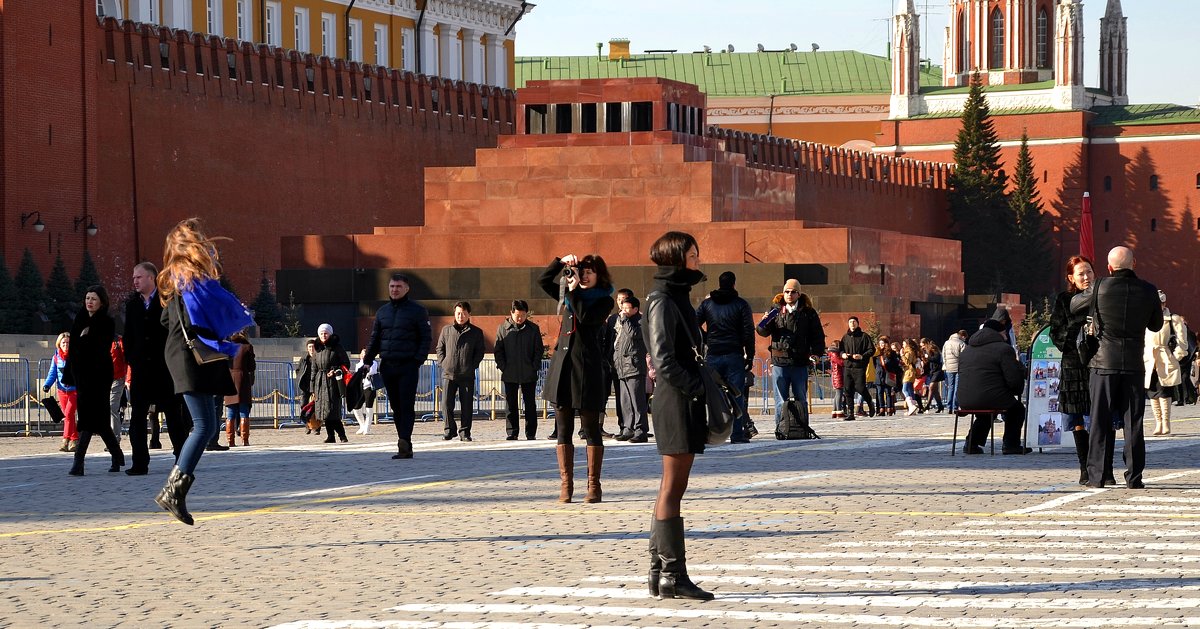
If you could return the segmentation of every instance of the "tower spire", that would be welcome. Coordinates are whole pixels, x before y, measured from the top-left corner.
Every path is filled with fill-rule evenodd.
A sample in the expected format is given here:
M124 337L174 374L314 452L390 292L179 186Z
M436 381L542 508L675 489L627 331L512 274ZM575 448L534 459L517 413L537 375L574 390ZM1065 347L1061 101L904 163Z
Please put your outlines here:
M896 13L893 19L892 88L890 114L892 118L905 118L917 113L915 109L919 100L920 78L920 56L919 17L915 10L914 0L896 0Z
M1105 15L1101 18L1100 39L1100 88L1113 96L1113 103L1121 105L1128 103L1127 88L1127 27L1120 0L1108 0Z

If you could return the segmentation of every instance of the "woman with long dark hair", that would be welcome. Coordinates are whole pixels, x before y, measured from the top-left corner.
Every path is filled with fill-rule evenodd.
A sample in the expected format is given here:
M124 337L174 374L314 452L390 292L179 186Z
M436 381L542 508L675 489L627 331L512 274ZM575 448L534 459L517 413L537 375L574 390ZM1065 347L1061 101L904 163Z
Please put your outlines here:
M1068 261L1066 267L1067 290L1058 294L1053 307L1050 322L1050 334L1052 342L1062 352L1060 383L1058 398L1059 410L1066 420L1066 430L1070 431L1074 439L1080 468L1080 485L1086 484L1088 480L1087 465L1089 446L1086 415L1090 412L1089 371L1079 356L1075 340L1088 315L1086 309L1075 314L1071 314L1071 301L1074 296L1086 290L1092 285L1095 278L1092 261L1085 256L1073 256Z
M219 259L214 239L205 234L198 218L180 221L166 236L163 265L157 277L159 298L164 306L161 321L168 331L164 354L176 393L182 394L193 424L164 486L155 499L156 503L185 524L191 525L195 522L186 507L185 499L194 481L194 471L206 445L217 434L219 398L237 393L229 367L240 346L225 339L255 323L249 313L236 297L220 286Z
M655 504L649 545L651 560L648 589L653 597L711 600L715 596L697 587L687 575L681 501L686 490L695 455L704 452L707 430L703 383L700 377L698 360L701 335L690 296L691 288L705 278L699 269L699 248L694 236L681 232L667 232L651 246L650 257L657 266L653 291L648 295L645 319L649 357L656 372L656 387L651 406L656 444L662 459L663 474Z
M587 474L587 493L584 502L595 503L602 501L601 472L604 451L600 423L607 401L609 382L601 340L606 319L614 306L612 281L605 261L598 255L579 256L567 254L550 262L539 280L543 290L560 304L561 318L559 335L543 387L543 397L555 407L556 450L561 482L559 502L570 503L573 495L575 416L579 416L586 444Z
M235 446L235 438L240 432L243 446L249 446L250 414L253 402L252 388L255 381L256 364L254 348L243 331L231 336L230 340L240 346L230 365L230 372L236 388L236 394L224 397L224 402L227 410L226 429L228 444L231 448Z
M70 335L72 340L67 368L76 388L77 402L78 441L69 475L84 476L84 460L93 433L100 436L108 449L111 459L110 472L119 472L126 462L118 441L112 429L110 396L113 379L113 362L111 350L115 332L115 323L108 313L109 301L107 293L102 286L94 285L87 289L84 299L84 308L75 316Z

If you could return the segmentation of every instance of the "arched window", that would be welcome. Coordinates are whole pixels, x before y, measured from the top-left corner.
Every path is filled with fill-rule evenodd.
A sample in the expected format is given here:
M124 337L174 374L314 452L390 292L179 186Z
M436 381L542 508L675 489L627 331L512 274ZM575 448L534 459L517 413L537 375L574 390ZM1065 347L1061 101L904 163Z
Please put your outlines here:
M1196 176L1196 185L1197 189L1200 189L1200 174L1199 172Z
M967 25L965 13L960 13L959 17L958 26L959 43L957 53L957 67L959 72L966 72L968 69L969 52L967 46L968 37L966 33Z
M1157 225L1157 220L1156 218L1152 218L1150 222L1150 225L1151 231L1156 231Z
M1105 219L1104 224L1104 232L1107 233L1109 232L1110 223L1108 219Z
M1049 19L1046 11L1043 7L1038 13L1036 20L1036 64L1038 68L1046 68L1050 66L1049 59Z
M1103 182L1104 191L1111 192L1112 188L1112 176L1105 176Z
M1159 177L1156 175L1151 175L1149 181L1149 190L1158 190L1159 186Z
M991 14L991 41L989 67L994 69L1003 67L1004 63L1004 17L1002 13L999 9L994 9Z

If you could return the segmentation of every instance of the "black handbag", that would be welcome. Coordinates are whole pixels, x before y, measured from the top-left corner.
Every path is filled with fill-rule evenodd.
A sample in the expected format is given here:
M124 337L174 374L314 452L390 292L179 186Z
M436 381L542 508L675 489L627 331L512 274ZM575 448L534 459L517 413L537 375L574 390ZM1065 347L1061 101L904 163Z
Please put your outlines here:
M1102 280L1098 280L1092 288L1092 292L1087 319L1077 334L1075 343L1082 365L1087 366L1099 350L1101 327L1097 304L1099 287Z
M191 352L197 364L202 365L230 360L229 356L191 338L188 333L188 325L184 318L184 307L180 296L176 305L178 309L177 313L179 318L181 331L187 346Z
M744 423L747 418L743 408L740 387L731 387L716 370L707 365L698 348L698 344L694 334L690 327L685 325L688 329L689 342L697 362L699 374L703 385L707 422L707 431L706 444L711 445L718 445L727 441L731 436L735 419L740 416ZM664 299L670 299L664 295Z
M64 419L65 415L60 406L57 400L54 396L46 396L40 400L41 405L45 408L54 423L60 422Z

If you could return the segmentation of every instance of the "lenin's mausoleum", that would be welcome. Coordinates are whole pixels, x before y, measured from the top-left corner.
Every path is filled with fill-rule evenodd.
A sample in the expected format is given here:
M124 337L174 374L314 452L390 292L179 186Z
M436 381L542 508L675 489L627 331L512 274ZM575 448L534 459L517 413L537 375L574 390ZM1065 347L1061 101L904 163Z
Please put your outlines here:
M630 54L628 42L613 41L608 56L517 58L504 65L485 55L511 50L511 44L445 19L430 36L482 53L487 73L461 55L462 68L439 68L439 78L409 71L407 54L391 52L405 70L331 58L282 45L269 46L97 15L93 7L46 1L0 5L4 185L0 192L0 242L10 270L28 248L46 270L59 252L72 270L87 247L111 290L122 288L135 261L160 257L162 235L177 219L200 214L217 233L235 238L222 251L235 287L248 294L264 273L304 306L305 320L361 330L386 294L387 275L400 268L414 279L414 295L442 318L457 300L471 301L482 329L491 330L514 298L530 299L537 314L554 312L533 281L554 255L596 252L606 257L618 284L643 295L650 279L649 243L668 228L696 233L711 288L724 269L738 273L738 290L761 312L786 278L799 278L833 334L850 314L872 317L896 334L941 336L960 321L965 303L958 242L950 239L945 186L969 76L982 76L1006 162L1013 164L1021 132L1029 133L1043 201L1053 221L1056 261L1077 252L1081 199L1091 192L1097 253L1121 243L1137 249L1139 274L1172 287L1172 307L1186 314L1197 308L1195 250L1200 232L1200 111L1176 105L1129 105L1125 88L1127 43L1120 1L1109 0L1102 22L1100 86L1083 86L1082 4L1073 0L953 0L942 70L921 66L920 21L909 0L897 3L891 59L851 52L785 51ZM507 64L515 90L461 81L463 77L489 82ZM34 211L45 231L30 229Z

